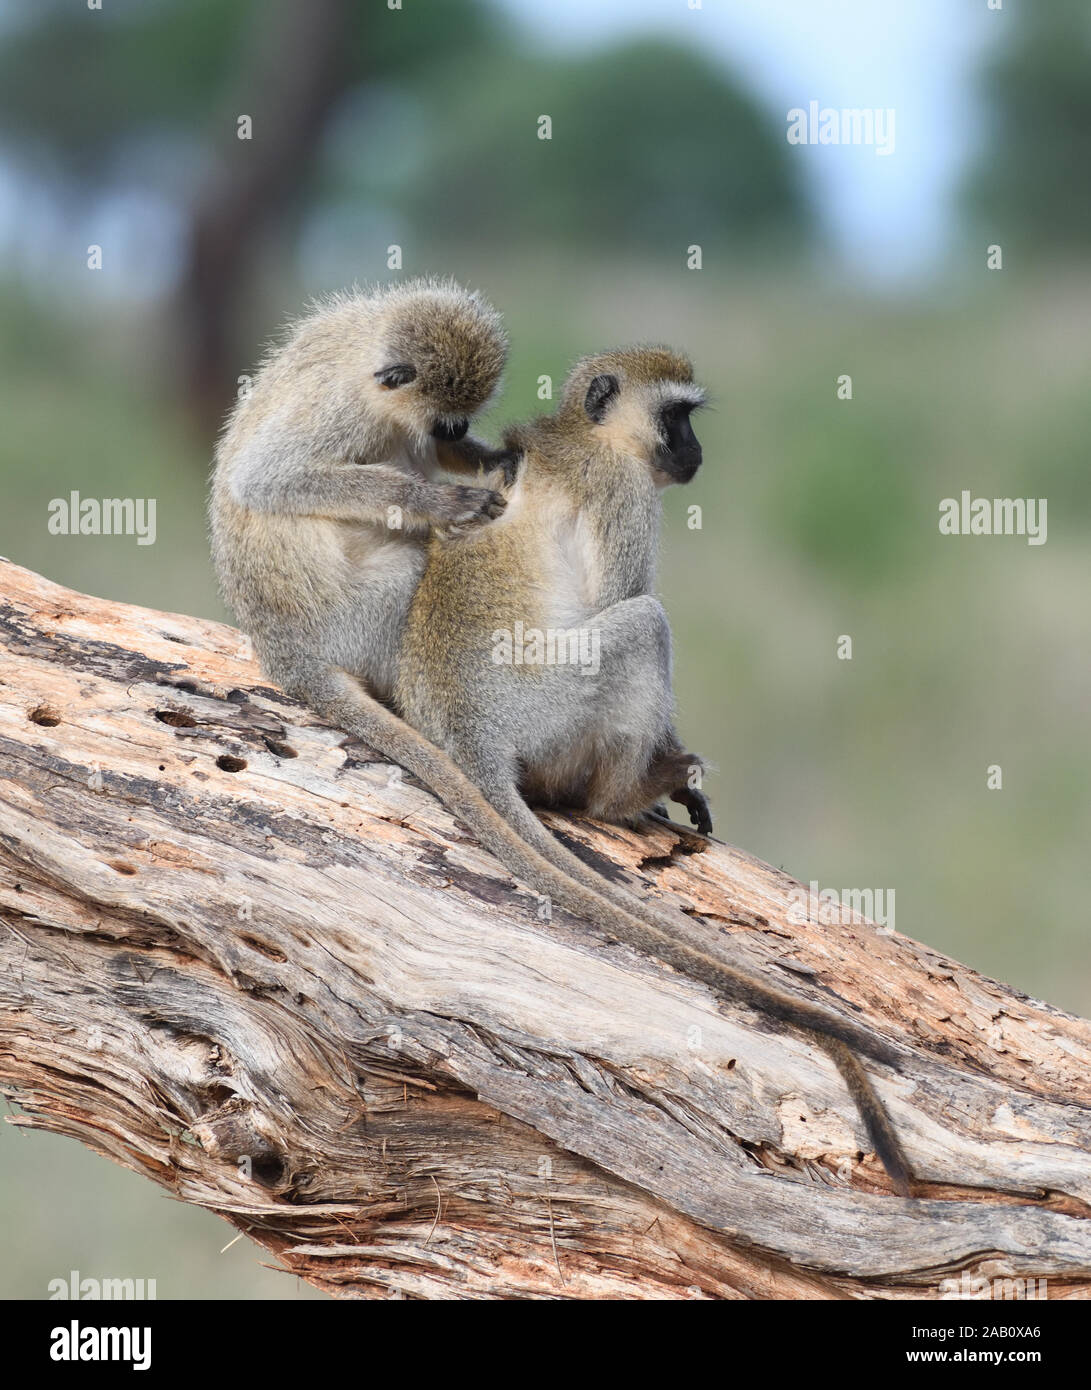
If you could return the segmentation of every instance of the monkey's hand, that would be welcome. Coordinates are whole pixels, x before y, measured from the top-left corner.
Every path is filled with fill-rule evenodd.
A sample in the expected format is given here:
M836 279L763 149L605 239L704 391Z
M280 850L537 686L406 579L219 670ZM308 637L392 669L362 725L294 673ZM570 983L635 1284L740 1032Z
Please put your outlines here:
M698 789L685 786L670 793L671 800L685 807L689 812L691 822L700 833L708 835L712 833L713 826L709 801L704 792Z
M524 455L523 450L519 449L508 448L494 451L486 462L487 471L501 473L502 486L509 487L515 482Z
M496 518L506 509L507 499L500 493L491 489L459 485L440 485L430 487L427 511L427 518L434 527L442 527L446 529L471 527Z

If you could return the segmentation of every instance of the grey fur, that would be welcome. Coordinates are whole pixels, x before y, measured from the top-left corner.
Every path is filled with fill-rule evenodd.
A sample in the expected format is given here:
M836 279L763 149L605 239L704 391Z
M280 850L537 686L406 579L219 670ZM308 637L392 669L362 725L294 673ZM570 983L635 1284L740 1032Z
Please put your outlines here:
M481 298L450 281L415 280L386 289L337 295L313 307L271 352L229 418L218 447L210 507L213 557L224 595L266 662L277 662L281 647L332 661L362 679L383 700L391 693L400 634L420 575L429 533L437 526L472 526L498 515L504 500L494 489L438 481L439 469L474 471L505 463L512 456L469 441L440 445L430 436L433 423L480 410L496 387L507 351L500 317ZM374 375L412 352L418 356L416 380L391 391Z

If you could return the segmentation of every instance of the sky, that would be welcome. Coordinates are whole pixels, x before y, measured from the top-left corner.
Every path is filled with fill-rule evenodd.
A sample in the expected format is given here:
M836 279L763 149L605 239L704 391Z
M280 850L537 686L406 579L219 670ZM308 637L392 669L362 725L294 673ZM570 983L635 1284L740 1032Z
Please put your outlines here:
M996 42L1000 42L1020 0L1003 0L1003 9L989 10L989 0L698 0L634 0L499 0L500 4L548 45L580 51L648 31L689 39L744 80L787 131L787 111L817 101L821 107L894 109L894 149L888 157L864 146L794 146L819 207L847 264L865 279L896 281L926 275L942 257L954 230L953 200L964 164L983 136L974 91L975 73Z

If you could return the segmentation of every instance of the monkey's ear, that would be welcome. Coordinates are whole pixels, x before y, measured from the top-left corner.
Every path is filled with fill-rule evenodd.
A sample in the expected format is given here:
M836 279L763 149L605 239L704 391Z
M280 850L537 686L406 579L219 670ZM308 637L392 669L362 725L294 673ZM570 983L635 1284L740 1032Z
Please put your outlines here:
M595 377L589 384L585 399L585 409L588 416L594 423L601 423L613 399L619 394L620 388L618 378L611 374L603 374Z
M411 364L399 364L382 369L373 374L380 384L387 389L392 389L411 382L417 377L417 371Z

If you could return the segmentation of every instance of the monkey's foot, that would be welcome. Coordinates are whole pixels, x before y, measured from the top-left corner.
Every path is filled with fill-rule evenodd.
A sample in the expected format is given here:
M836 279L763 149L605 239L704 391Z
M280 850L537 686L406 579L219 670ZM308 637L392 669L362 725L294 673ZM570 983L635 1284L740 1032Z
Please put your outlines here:
M689 812L691 822L700 834L711 835L713 825L709 801L704 792L694 788L684 787L671 792L671 800L685 807Z

